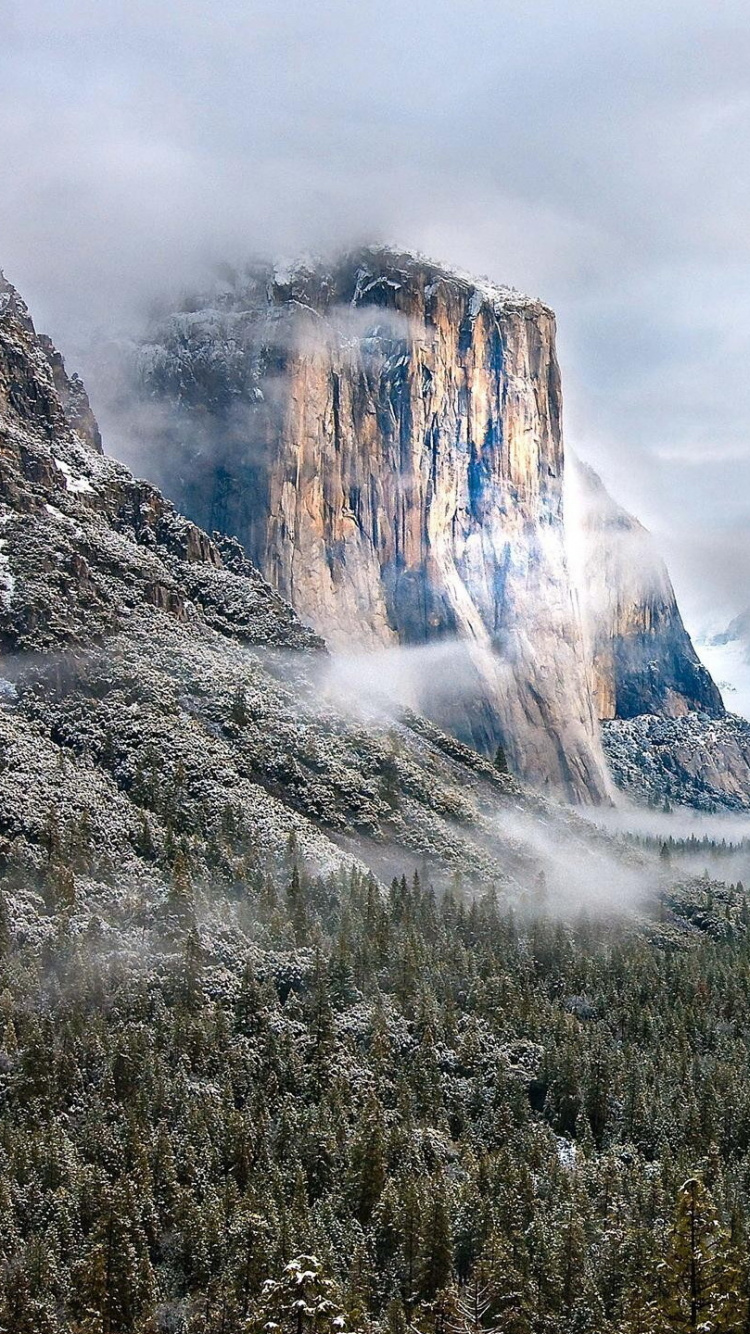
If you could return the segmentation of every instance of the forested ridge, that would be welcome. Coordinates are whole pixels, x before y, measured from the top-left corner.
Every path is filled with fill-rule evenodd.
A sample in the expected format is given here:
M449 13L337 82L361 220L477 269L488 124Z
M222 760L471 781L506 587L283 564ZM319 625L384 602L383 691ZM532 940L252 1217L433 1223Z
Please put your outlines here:
M387 894L361 869L317 879L299 865L293 842L287 854L209 891L224 896L245 961L237 970L207 908L209 892L177 851L167 899L148 928L122 936L95 918L86 932L72 933L63 876L51 870L46 943L12 935L8 910L20 871L6 873L0 961L0 1328L13 1334L110 1334L380 1331L618 1334L748 1329L750 1146L750 945L744 892L704 884L684 901L656 904L649 920L553 919L540 885L519 914L457 884L440 898L416 876L395 881Z

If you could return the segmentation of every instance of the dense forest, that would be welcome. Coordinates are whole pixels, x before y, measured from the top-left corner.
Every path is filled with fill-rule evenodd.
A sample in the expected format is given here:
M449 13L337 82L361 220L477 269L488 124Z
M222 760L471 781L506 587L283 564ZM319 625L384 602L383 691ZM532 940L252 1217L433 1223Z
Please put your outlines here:
M395 880L387 894L361 869L322 879L304 871L293 842L285 856L211 885L211 896L223 895L245 963L230 967L228 941L209 926L208 894L178 847L166 900L148 928L117 932L94 917L85 932L71 930L72 872L52 860L45 874L47 934L42 944L9 929L16 873L7 872L0 928L0 1329L11 1334L326 1334L360 1330L428 1334L630 1334L746 1330L749 1324L750 1080L750 947L744 891L705 884L638 921L554 920L541 884L519 912L457 884L439 897L415 875Z

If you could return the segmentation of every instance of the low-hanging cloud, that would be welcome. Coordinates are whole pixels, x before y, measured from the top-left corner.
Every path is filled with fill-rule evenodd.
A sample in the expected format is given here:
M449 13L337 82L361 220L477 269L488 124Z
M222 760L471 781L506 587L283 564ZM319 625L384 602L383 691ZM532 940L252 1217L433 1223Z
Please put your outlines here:
M568 407L568 438L602 470L620 498L661 536L689 620L738 611L748 580L750 552L743 546L728 575L722 534L727 520L750 527L750 384L747 367L750 231L747 227L750 17L742 0L637 0L627 7L572 0L564 5L426 1L415 4L234 0L210 7L201 0L112 0L1 0L3 104L0 110L0 261L97 395L94 345L111 328L138 327L150 302L164 289L201 285L219 263L242 263L249 254L331 249L365 239L391 239L541 295L558 310ZM689 557L700 543L700 569Z
M446 638L430 644L386 647L371 652L333 653L322 665L321 685L325 695L336 700L339 706L364 717L377 716L396 719L404 709L422 710L429 709L433 714L468 707L475 704L481 683L482 655L466 641ZM495 676L507 669L500 660L492 660L492 670Z
M529 803L527 798L488 788L478 797L470 781L466 791L466 822L446 825L496 865L498 881L525 912L571 918L584 910L600 916L618 916L652 908L662 883L670 879L655 850L615 841L609 833L640 831L640 811L623 802L622 810L571 808L552 800ZM251 656L292 690L302 709L317 708L330 724L334 718L373 727L372 736L386 728L396 755L409 763L409 745L403 750L405 716L429 703L431 711L443 704L454 711L476 698L476 662L464 642L449 639L428 645L386 648L369 652L320 655L315 665L288 652L253 648ZM383 880L415 869L434 886L445 889L454 882L457 866L452 862L446 866L438 849L426 849L405 861L404 845L379 837L374 840L350 830L340 836L341 845L372 867ZM671 826L677 838L681 824L675 815ZM464 888L471 890L471 874Z

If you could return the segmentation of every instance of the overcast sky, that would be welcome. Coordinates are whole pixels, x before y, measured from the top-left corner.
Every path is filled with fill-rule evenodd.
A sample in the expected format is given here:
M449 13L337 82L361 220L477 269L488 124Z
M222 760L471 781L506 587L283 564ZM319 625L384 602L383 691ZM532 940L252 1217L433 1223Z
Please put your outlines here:
M601 0L328 0L0 0L0 263L28 300L37 320L85 374L91 332L132 324L160 288L198 281L215 260L266 250L286 255L371 238L415 248L541 296L557 309L568 441L600 469L611 489L659 535L691 627L721 621L750 602L750 9L746 0Z

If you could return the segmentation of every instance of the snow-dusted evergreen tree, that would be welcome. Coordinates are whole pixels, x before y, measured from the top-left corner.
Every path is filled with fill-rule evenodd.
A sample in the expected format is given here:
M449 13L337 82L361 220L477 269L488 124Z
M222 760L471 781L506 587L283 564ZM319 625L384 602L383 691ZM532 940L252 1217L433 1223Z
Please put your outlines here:
M728 1229L722 1225L709 1190L699 1178L693 1177L683 1183L678 1192L673 1223L665 1256L659 1267L660 1293L659 1309L660 1329L665 1334L737 1334L746 1327L747 1305L741 1294L741 1280Z
M345 1334L347 1322L343 1311L341 1293L336 1283L326 1275L319 1259L312 1255L298 1255L286 1264L279 1278L265 1280L255 1316L256 1327L268 1334L337 1334Z

